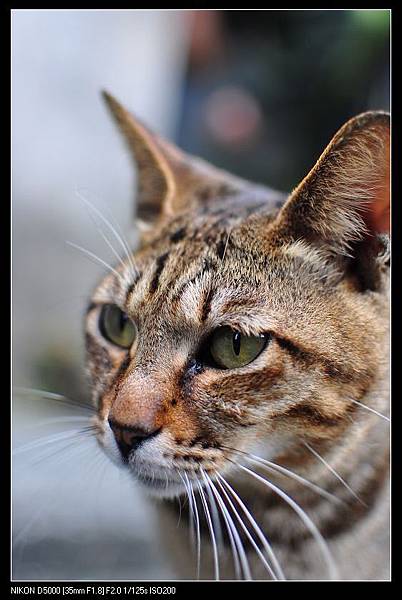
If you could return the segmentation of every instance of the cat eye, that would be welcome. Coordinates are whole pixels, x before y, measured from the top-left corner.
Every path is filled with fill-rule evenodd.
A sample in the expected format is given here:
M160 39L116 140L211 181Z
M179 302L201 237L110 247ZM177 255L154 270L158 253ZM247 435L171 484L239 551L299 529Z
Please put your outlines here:
M105 305L102 309L99 320L99 327L102 334L106 339L116 345L126 349L131 347L135 339L137 331L136 327L132 320L120 308L115 305Z
M263 351L267 344L269 338L269 334L264 334L247 336L226 326L215 330L210 339L209 346L209 353L212 360L218 368L225 369L231 369L245 366L257 358L258 355Z

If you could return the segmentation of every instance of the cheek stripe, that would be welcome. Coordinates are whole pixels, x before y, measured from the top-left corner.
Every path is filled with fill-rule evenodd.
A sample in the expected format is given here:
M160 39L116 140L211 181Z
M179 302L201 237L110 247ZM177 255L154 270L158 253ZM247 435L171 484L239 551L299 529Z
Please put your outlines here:
M337 382L350 383L354 378L354 374L352 370L347 369L342 365L333 361L330 361L326 358L316 353L301 348L286 338L275 336L276 341L280 347L305 366L310 366L315 364L319 365L323 368L326 375Z
M129 365L131 361L130 355L128 353L127 355L122 362L119 367L116 374L115 375L112 382L111 387L115 386L117 387L122 377Z
M301 419L313 426L336 427L345 421L345 415L325 415L310 404L302 403L302 404L294 406L281 413L272 416L273 419L286 418L292 418Z

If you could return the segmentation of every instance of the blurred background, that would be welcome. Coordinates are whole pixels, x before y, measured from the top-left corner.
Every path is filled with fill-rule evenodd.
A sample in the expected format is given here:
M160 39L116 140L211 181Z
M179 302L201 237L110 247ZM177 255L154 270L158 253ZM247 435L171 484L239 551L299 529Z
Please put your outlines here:
M151 127L186 150L246 178L289 192L305 175L338 128L349 118L368 109L389 110L390 62L390 12L386 10L186 10L53 10L12 10L12 158L13 330L13 446L33 445L13 458L13 579L175 579L175 574L159 550L157 527L152 505L121 472L97 455L94 444L81 445L78 437L37 447L35 441L75 427L85 413L21 388L45 390L87 403L90 391L85 377L82 318L86 300L105 269L65 242L72 241L109 262L114 259L93 223L82 196L120 227L133 244L136 236L132 223L135 193L135 173L122 141L100 99L100 89L107 89ZM75 421L59 421L67 416L75 416Z

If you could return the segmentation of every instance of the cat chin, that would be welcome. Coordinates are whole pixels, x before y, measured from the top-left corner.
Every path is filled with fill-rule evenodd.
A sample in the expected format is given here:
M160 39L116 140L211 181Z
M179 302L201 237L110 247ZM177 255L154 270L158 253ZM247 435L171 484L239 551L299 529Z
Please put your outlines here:
M178 482L170 479L163 478L142 476L140 473L130 470L130 474L132 475L133 479L138 486L150 496L161 499L161 498L170 499L176 498L187 492L182 482Z
M145 483L141 480L136 477L135 480L139 483L141 490L145 491L148 496L159 499L172 499L177 498L181 496L186 493L186 491L183 485L178 483L170 483L166 488L166 481L165 484L157 485Z
M113 464L122 470L127 471L128 470L131 477L141 490L146 492L147 495L157 498L173 499L183 495L186 491L184 485L180 482L176 482L171 480L166 481L166 478L161 479L153 477L141 477L136 470L132 468L125 462L121 458L118 453L108 452L106 454Z

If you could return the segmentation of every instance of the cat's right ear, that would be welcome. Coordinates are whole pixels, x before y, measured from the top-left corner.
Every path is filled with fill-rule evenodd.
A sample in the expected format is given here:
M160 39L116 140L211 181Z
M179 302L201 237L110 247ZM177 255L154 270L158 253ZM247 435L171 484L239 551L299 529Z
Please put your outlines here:
M244 181L197 158L184 153L172 144L153 133L108 93L103 91L103 96L127 143L136 167L137 173L136 217L148 226L152 226L161 219L170 218L182 210L192 209L211 198L218 198L241 191L249 184Z
M375 287L379 265L389 263L390 199L390 117L387 112L371 111L352 118L335 135L315 165L293 192L279 213L274 225L281 240L302 240L315 247L319 247L327 256L337 258L338 264L349 265L355 274L361 274L364 287Z

